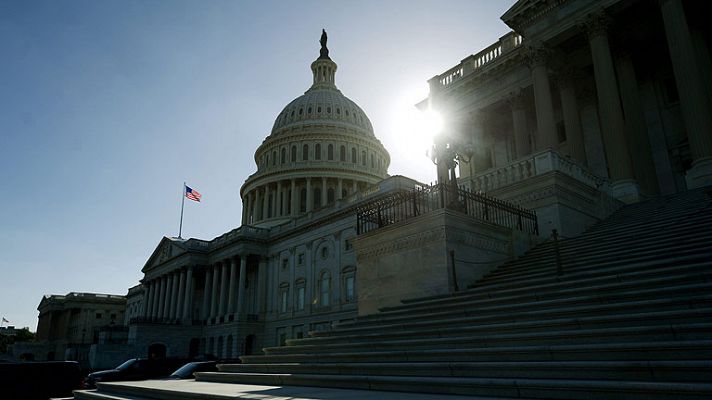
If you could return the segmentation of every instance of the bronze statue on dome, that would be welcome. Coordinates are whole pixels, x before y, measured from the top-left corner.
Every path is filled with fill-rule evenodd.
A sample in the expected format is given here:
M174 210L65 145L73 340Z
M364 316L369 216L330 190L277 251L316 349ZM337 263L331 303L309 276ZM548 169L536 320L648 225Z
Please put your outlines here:
M320 40L321 47L320 52L320 57L318 58L324 58L329 59L329 51L327 47L327 42L328 38L325 29L322 29L322 32Z

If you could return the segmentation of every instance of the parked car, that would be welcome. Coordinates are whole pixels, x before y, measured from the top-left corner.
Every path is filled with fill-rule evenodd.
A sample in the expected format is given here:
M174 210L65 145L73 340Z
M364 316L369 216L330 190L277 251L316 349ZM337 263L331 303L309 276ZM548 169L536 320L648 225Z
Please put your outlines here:
M0 397L4 399L21 399L34 400L72 396L72 391L81 387L82 379L82 374L79 364L74 361L52 361L48 362L0 362Z
M156 359L134 358L136 359L130 359L113 369L94 372L88 375L83 382L83 387L87 389L95 388L97 382L126 381L135 381L140 380L164 378L168 376L179 367L185 364L189 360L176 358Z
M167 379L190 379L194 378L194 372L218 372L217 364L241 363L241 360L237 359L223 359L221 360L199 361L190 362L184 365L171 374Z
M217 361L199 361L197 362L191 362L184 365L172 373L167 379L190 379L194 378L193 373L198 372L217 372Z

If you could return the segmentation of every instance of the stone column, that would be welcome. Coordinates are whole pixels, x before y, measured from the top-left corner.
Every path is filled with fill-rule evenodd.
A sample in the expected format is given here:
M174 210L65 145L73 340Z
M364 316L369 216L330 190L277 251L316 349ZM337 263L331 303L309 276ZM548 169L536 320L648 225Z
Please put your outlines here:
M352 180L352 194L356 193L357 191L357 182L354 180Z
M226 262L222 262L222 267L220 281L220 287L219 306L218 313L220 317L224 317L226 314L227 288L228 281L227 276L228 270L228 266Z
M202 315L203 319L208 320L210 317L210 298L212 297L210 289L212 282L212 266L206 266L205 280L204 285Z
M512 111L513 133L515 143L516 157L521 158L531 154L531 149L528 129L527 124L527 118L525 104L525 93L520 89L510 93L507 101L510 106Z
M255 200L255 196L254 192L249 192L251 193L248 193L249 204L248 209L247 223L250 224L254 221L255 215L254 206Z
M313 208L313 195L311 183L311 178L306 178L306 203L307 201L306 208L306 212L311 212Z
M580 119L575 87L575 71L571 69L565 69L559 71L558 83L562 107L566 136L570 156L581 163L582 165L586 165L586 157L584 143L583 133Z
M695 52L684 10L682 0L661 0L660 5L674 73L680 99L680 104L693 161L692 166L688 172L686 177L688 188L695 188L712 184L712 115L708 97L705 92L706 87Z
M158 309L157 318L161 319L164 318L165 301L166 283L166 278L161 276L160 281L160 285Z
M245 293L246 271L247 259L247 255L240 255L240 269L238 289L238 296L237 313L238 317L241 316L244 311Z
M219 264L212 265L213 272L212 279L211 294L210 319L217 317L218 298L219 292L218 293L219 288L218 284L219 278Z
M235 314L235 293L237 282L237 263L235 258L230 258L230 277L229 282L228 301L228 305L227 309L229 314Z
M274 202L274 217L278 217L282 215L283 202L282 201L282 188L281 181L277 182L276 194Z
M249 200L249 196L247 194L242 200L242 218L241 220L243 225L247 224L247 218L249 206L248 204Z
M183 319L191 320L193 319L192 312L193 283L192 276L193 268L189 266L186 270L186 280L184 297L183 304L183 311L182 315Z
M150 295L150 288L147 282L143 282L144 290L144 295L141 307L141 317L145 319L147 312L149 308L148 304Z
M322 177L322 185L320 204L321 202L321 207L323 207L327 205L328 198L327 195L327 181L326 177Z
M262 209L262 220L264 220L268 218L269 214L269 205L268 201L269 195L269 184L267 184L263 186L263 195L262 202L263 200Z
M178 294L178 277L175 272L170 275L171 286L170 299L169 319L174 319L176 314Z
M547 148L558 149L558 140L552 102L552 98L549 78L548 74L547 61L549 57L549 51L541 46L529 48L529 63L532 76L534 93L537 122L537 144L539 149L545 149Z
M299 195L297 192L296 185L296 181L293 177L291 180L291 192L290 201L291 213L290 213L292 217L296 216L298 213L298 201Z
M264 216L261 212L265 210L262 207L263 200L262 189L261 187L257 187L259 188L255 188L255 217L254 222L261 221Z
M160 287L160 280L155 279L151 282L152 288L152 305L151 318L154 319L158 317L159 313L159 309Z
M179 319L183 318L183 302L185 298L185 270L181 270L178 275L178 296L176 299L176 318Z
M625 139L625 126L615 73L607 35L607 28L609 21L603 12L599 12L588 17L583 25L588 34L592 57L595 80L598 98L601 128L607 159L609 174L613 182L611 189L611 194L625 201L637 201L638 195L638 187L635 181L627 143Z
M264 314L266 307L266 300L267 268L268 268L267 264L268 258L261 256L259 260L257 282L258 280L258 290L257 297L258 303L257 308L260 314ZM292 283L295 281L292 279ZM293 267L291 270L294 271Z
M343 179L339 178L338 181L338 185L337 189L336 198L337 200L341 200L342 199L343 183Z
M626 138L631 148L630 156L635 176L641 187L642 192L648 194L658 194L658 187L656 170L648 137L647 125L641 104L636 76L632 59L629 53L619 53L617 68L620 85L620 93L625 119Z

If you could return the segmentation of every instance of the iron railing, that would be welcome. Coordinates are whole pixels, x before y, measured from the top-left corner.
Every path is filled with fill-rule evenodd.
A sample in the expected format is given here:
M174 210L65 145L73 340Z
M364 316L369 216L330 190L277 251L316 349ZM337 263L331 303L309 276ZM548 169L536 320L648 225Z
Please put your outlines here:
M407 191L398 192L376 199L357 208L357 234L363 234L439 209L445 208L461 212L475 219L533 234L538 234L538 224L535 212L505 201L487 196L481 193L472 192L464 188L438 183L439 184L421 186Z

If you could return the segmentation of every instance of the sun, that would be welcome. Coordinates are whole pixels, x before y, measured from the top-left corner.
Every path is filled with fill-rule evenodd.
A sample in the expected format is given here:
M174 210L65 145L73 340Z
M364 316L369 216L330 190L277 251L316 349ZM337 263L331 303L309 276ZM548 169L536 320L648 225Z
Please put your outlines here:
M425 96L415 97L415 95L405 96L394 108L393 113L392 134L397 141L400 149L408 154L415 155L425 155L426 151L432 146L434 136L441 132L443 128L443 120L438 112L431 110L426 110L422 111L416 108L415 104L423 99L427 94Z

